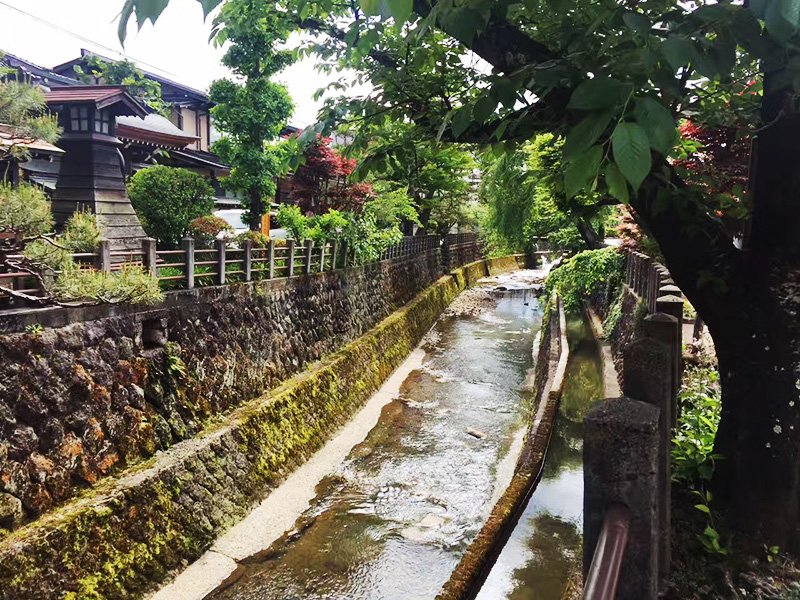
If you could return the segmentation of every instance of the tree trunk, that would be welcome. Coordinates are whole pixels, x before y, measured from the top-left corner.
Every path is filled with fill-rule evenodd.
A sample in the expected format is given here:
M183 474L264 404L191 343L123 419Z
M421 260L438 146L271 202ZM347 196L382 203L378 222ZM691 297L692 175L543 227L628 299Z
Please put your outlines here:
M260 231L261 227L261 217L264 212L264 204L260 192L254 189L250 191L249 214L249 226L252 231Z
M704 216L703 209L677 196L655 211L657 191L655 186L637 196L632 206L659 244L673 278L705 321L714 340L718 356L722 390L722 417L714 449L726 458L717 462L712 487L716 494L711 507L724 512L732 529L759 543L763 541L790 550L800 550L800 319L800 263L792 252L783 252L764 243L738 251L714 221ZM774 198L764 205L775 206ZM770 238L762 229L763 240ZM774 178L775 172L765 169Z
M594 230L590 222L586 219L579 217L575 219L575 224L582 238L590 250L600 249L601 245L600 239Z

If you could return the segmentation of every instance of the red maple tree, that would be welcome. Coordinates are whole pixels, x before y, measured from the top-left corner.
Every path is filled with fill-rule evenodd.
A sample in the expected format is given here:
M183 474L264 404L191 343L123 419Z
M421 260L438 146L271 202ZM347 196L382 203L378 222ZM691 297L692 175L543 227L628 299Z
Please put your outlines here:
M346 158L338 151L332 147L332 138L318 136L316 140L309 145L304 152L306 162L298 168L291 179L290 196L292 201L306 213L323 214L331 209L361 212L365 201L372 197L372 184L358 184L347 181L357 165L355 160Z

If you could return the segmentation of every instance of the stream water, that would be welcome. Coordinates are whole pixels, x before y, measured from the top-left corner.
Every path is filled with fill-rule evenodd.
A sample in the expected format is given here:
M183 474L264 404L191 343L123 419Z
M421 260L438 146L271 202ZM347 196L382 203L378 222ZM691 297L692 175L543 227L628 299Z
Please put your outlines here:
M449 577L466 548L484 524L499 494L497 472L514 441L520 444L532 399L519 390L532 363L532 343L541 323L541 308L531 289L515 289L495 298L490 309L477 316L447 316L439 320L424 342L426 358L422 368L411 373L402 385L400 396L385 407L378 424L338 468L318 485L316 499L292 532L274 544L265 555L240 569L241 576L232 584L208 596L216 600L371 599L433 599Z
M603 386L597 347L587 323L571 322L568 328L570 355L560 409L549 448L541 481L532 496L520 520L475 600L560 600L568 578L582 559L583 477L582 448L582 419L589 407L603 396Z

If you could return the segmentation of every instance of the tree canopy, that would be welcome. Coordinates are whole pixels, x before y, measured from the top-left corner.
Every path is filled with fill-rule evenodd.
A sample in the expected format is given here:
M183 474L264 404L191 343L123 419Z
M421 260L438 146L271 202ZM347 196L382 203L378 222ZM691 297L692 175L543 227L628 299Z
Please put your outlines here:
M279 15L265 13L261 0L231 0L222 9L214 21L214 37L216 44L230 43L222 62L231 69L242 81L224 79L213 82L210 89L210 98L216 105L211 110L216 126L225 136L212 146L222 159L233 167L230 176L223 181L224 186L245 195L246 219L252 229L257 230L265 210L264 200L275 193L275 178L284 169L284 159L275 144L293 109L288 93L284 87L270 81L270 77L288 65L292 61L291 52L278 50L275 46L284 41L287 31Z

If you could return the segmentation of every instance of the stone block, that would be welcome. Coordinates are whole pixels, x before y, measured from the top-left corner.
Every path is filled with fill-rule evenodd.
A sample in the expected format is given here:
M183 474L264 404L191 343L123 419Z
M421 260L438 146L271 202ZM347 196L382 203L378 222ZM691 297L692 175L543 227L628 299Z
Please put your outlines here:
M654 600L657 596L658 566L658 460L659 410L651 404L619 397L599 404L584 418L584 573L588 572L606 513L612 504L626 505L632 514L627 545L619 578L616 600Z

